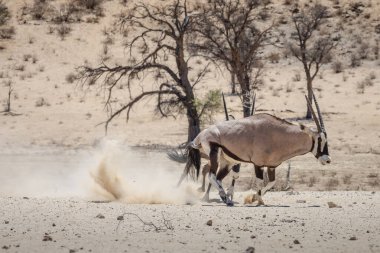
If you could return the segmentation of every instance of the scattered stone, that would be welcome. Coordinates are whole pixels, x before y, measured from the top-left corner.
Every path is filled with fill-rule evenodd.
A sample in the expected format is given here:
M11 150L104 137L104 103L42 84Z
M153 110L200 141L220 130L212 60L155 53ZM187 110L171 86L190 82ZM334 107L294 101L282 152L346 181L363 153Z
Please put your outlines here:
M254 253L255 252L255 248L253 247L248 247L245 252L246 253Z
M265 215L264 213L263 218L266 218L266 214Z
M208 220L206 224L209 226L212 226L212 220Z
M255 239L257 237L255 235L251 235L251 239Z
M295 244L300 244L299 240L296 239L292 242Z
M98 214L96 217L96 218L103 219L105 218L105 216L101 214Z
M51 225L54 227L57 225L54 223Z
M5 245L1 248L6 250L9 249L9 246L8 246Z
M338 205L333 202L329 202L327 203L329 208L340 208L342 207Z
M45 234L42 241L52 241L52 237L46 233Z
M355 236L353 236L348 239L352 241L357 240L357 237Z
M71 249L70 248L69 253L75 253L77 251L75 249Z
M9 224L9 221L5 220L4 223L5 224Z
M380 34L380 24L379 24L375 26L375 32L378 34Z
M23 199L29 200L29 198L27 197L23 197Z
M122 215L121 215L117 217L117 220L121 221L124 220L124 216Z

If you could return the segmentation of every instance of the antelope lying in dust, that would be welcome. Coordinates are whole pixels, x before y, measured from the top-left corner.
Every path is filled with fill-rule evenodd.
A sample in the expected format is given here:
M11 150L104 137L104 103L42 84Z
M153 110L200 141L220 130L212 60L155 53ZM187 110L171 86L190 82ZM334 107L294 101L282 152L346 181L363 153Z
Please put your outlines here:
M258 191L257 200L262 203L261 197L275 185L275 168L285 161L293 157L306 154L310 152L324 165L331 162L328 150L327 137L323 122L322 116L317 102L315 96L313 95L315 105L318 113L318 118L313 109L311 101L306 97L307 103L317 127L317 131L303 125L296 125L271 115L263 113L237 120L225 121L209 127L201 132L188 146L188 160L184 171L190 172L190 167L195 167L198 177L200 168L200 157L207 157L210 161L210 166L209 181L218 191L221 198L228 206L233 206L233 202L222 187L221 180L225 175L219 173L215 175L219 166L221 171L230 171L233 165L241 163L251 163L254 165L257 177L262 177L262 167L268 167L268 175L269 181L268 185ZM238 172L233 172L236 179Z

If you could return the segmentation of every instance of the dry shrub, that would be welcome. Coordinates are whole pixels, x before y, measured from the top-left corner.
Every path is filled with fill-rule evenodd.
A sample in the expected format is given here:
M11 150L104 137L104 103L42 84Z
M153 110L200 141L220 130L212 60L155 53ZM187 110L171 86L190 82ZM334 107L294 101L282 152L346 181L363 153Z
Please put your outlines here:
M10 39L15 34L15 30L14 27L10 27L6 26L6 25L11 17L11 14L8 8L3 2L4 1L0 0L0 39Z
M11 39L15 33L15 31L14 27L0 27L0 39Z
M64 40L67 35L71 32L71 28L70 26L65 24L61 24L57 29L57 32L59 36L62 39L60 40Z
M298 72L297 72L292 79L294 82L297 82L301 81L301 74Z
M36 107L49 106L50 106L50 105L45 98L41 97L39 98L38 98L35 104Z
M344 184L349 185L351 184L352 174L347 174L345 175L344 175L342 179Z
M362 80L361 82L358 82L357 85L357 93L360 94L364 94L366 85L365 84Z
M6 24L9 20L11 17L10 11L9 11L8 7L4 4L2 0L0 0L0 26L2 26Z
M360 45L360 46L358 50L358 55L359 55L361 59L367 59L368 57L368 55L370 51L370 47L368 43L364 42Z
M73 2L77 2L80 6L87 8L85 9L94 10L97 8L100 8L100 6L103 1L101 0L77 0Z
M375 178L375 179L368 182L368 184L372 187L376 187L380 186L380 179L379 178Z
M370 73L368 78L371 80L375 80L376 78L376 73L374 72L372 72Z
M49 4L47 0L34 0L34 2L32 6L30 8L30 13L33 19L38 20L43 20L47 18L47 15L52 9L51 5Z
M334 61L332 64L333 71L336 73L341 73L343 70L343 65L341 61L337 60L338 61Z
M379 174L377 173L369 173L367 177L370 178L378 178Z
M317 184L318 180L315 176L313 176L309 178L309 181L307 185L309 186L307 187L313 187L315 184L316 182Z
M71 73L70 73L65 77L67 78L65 78L68 83L73 83L77 78L77 76L75 74Z
M339 180L334 178L330 178L326 183L325 186L328 191L330 191L336 189L339 185Z
M359 57L358 55L353 53L352 55L351 53L350 62L350 66L353 68L361 66L362 62L361 61L360 55Z
M276 52L271 52L268 57L268 59L269 59L271 63L278 63L280 59L280 54Z

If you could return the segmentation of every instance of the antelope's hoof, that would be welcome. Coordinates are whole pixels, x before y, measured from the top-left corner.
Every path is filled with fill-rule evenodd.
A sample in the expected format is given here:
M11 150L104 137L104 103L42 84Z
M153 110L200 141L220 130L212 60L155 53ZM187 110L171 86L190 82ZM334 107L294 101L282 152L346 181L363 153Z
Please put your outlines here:
M206 202L210 202L209 196L207 194L204 196L203 197L201 200L201 201Z
M233 206L234 204L232 200L231 200L226 196L220 196L223 202L228 206Z
M256 193L256 198L258 202L259 207L261 205L265 205L264 201L263 201L261 196L257 194Z

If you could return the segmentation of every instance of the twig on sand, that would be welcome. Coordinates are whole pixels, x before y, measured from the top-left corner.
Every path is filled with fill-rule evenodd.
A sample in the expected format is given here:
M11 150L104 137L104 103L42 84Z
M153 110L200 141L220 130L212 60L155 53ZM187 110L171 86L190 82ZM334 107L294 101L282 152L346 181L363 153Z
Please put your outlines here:
M145 221L136 214L134 213L125 213L117 217L118 221L119 219L119 222L116 228L116 231L118 231L118 229L121 223L124 219L124 216L129 215L131 215L137 217L139 221L141 221L143 224L143 228L144 232L149 232L153 230L153 231L158 232L164 232L170 230L174 230L174 228L171 222L171 220L166 219L163 213L162 214L163 220L163 224L161 225L157 225L152 222L149 222Z

